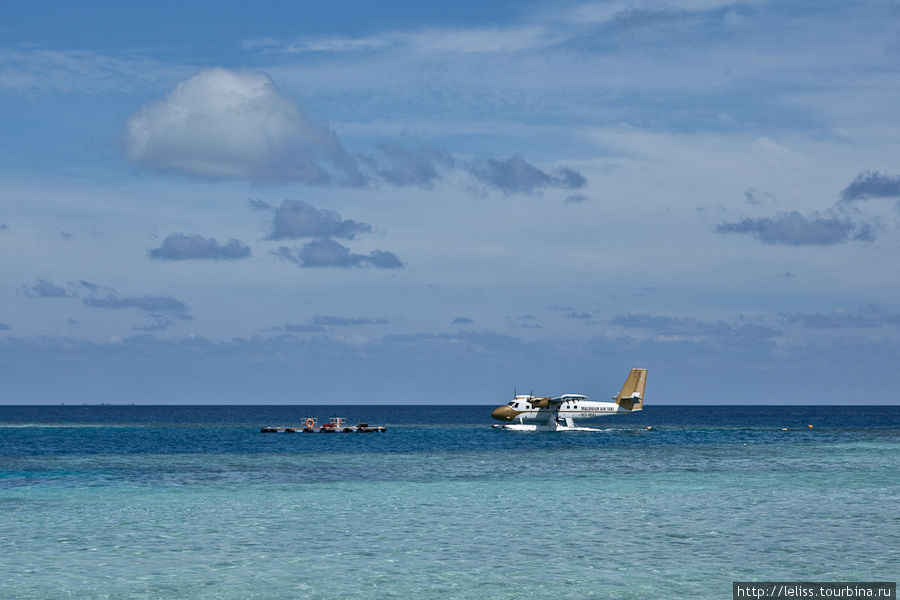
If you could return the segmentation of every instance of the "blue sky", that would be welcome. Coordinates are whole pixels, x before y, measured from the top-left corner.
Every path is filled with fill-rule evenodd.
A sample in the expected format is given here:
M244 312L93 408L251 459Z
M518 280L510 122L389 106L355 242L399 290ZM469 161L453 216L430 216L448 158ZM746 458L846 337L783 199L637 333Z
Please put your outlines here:
M900 184L900 11L891 2L800 2L707 0L511 3L332 2L313 7L289 3L198 3L7 3L0 8L0 365L3 403L502 403L515 387L542 393L614 394L631 366L650 368L648 403L896 403L900 379Z

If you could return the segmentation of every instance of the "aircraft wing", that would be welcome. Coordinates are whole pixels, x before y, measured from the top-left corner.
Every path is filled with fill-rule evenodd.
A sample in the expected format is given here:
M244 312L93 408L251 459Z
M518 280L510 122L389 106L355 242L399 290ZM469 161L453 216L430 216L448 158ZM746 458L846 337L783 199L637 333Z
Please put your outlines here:
M533 407L544 409L542 408L557 408L566 400L562 397L536 397L530 400Z
M554 398L548 397L536 398L532 400L532 405L539 409L538 413L535 416L535 420L547 422L558 417L559 411L561 406L565 400L561 397L556 397Z

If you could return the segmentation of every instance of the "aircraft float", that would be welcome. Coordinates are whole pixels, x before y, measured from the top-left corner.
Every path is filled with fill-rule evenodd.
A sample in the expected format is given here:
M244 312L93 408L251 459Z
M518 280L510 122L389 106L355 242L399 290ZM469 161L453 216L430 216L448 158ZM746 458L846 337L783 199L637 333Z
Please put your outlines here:
M502 424L494 424L493 428L518 431L600 431L599 429L577 426L574 418L586 419L615 414L627 413L642 410L648 369L633 368L621 390L610 402L589 401L587 396L576 394L566 394L556 397L536 397L532 395L515 395L512 401L493 410L491 416L496 419L509 422Z

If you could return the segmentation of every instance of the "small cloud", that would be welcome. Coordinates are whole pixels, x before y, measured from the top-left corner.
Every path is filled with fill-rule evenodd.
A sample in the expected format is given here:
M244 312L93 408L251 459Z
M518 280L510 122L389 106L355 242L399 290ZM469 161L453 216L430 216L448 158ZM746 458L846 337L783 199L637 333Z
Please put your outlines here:
M145 105L129 118L126 125L125 142L127 155L136 164L161 172L213 179L245 179L268 182L297 181L310 184L322 184L332 182L360 185L366 182L355 160L348 155L335 134L327 125L313 121L293 101L282 95L268 76L259 72L215 68L205 70L180 83L161 100Z
M775 199L774 195L766 191L753 188L748 188L744 193L746 204L753 206L761 206L765 204L775 204Z
M581 194L574 194L566 197L564 201L566 203L574 204L579 203L583 203L589 200L585 195Z
M229 239L228 244L220 245L215 238L204 238L198 234L188 235L181 233L175 233L166 237L160 247L149 251L150 258L161 260L195 260L199 259L216 260L236 260L245 258L250 255L250 248L242 242L236 239Z
M72 293L46 279L39 279L33 284L24 286L24 292L26 296L34 298L58 298L73 297Z
M357 234L370 232L372 228L367 224L349 220L342 220L339 213L334 210L318 209L308 203L301 201L285 199L274 212L271 232L265 239L272 240L277 240L307 238L327 238L332 237L344 239L353 239Z
M69 241L72 239L73 235L69 232L65 230L60 230L58 233L59 237L64 241Z
M360 325L380 325L390 323L386 318L350 318L337 316L317 315L310 320L311 324L321 326L337 326Z
M8 225L4 223L0 223L0 231L9 231L9 229Z
M321 37L305 38L289 41L282 41L269 38L242 41L241 46L245 49L260 49L265 52L273 52L289 54L294 54L310 52L319 52L336 53L377 50L391 45L394 41L395 35L361 38L331 37Z
M900 325L900 312L891 311L879 306L869 304L861 307L855 312L836 310L829 313L779 313L779 320L786 324L797 324L804 328L819 329L850 328L864 328L879 327L887 324Z
M871 242L876 239L874 228L869 224L863 224L857 224L858 229L853 236L853 241L860 241Z
M535 321L538 319L533 315L529 314L514 316L516 317L508 316L507 318L509 326L515 328L538 329L543 327Z
M151 319L148 324L141 326L134 326L132 329L136 331L146 332L161 331L169 328L175 323L171 320L158 315L151 315Z
M147 295L139 297L135 296L129 296L121 297L114 293L98 297L83 298L83 304L89 307L107 309L126 309L131 308L154 313L173 315L182 320L193 320L189 313L189 307L183 302L171 296L155 296Z
M579 320L592 325L599 324L592 319L592 314L588 312L579 311L567 306L557 305L553 305L548 309L551 311L564 313L565 318L575 320Z
M587 182L586 178L579 172L567 167L561 167L552 173L548 173L529 163L520 155L515 155L505 159L490 158L469 165L468 171L477 181L501 191L506 195L518 193L529 195L547 187L557 187L567 189L579 189L585 186Z
M301 324L285 324L283 328L286 332L295 333L314 333L325 332L326 330L323 326L319 325Z
M292 333L321 333L327 331L326 327L336 327L360 325L384 325L390 322L384 318L378 318L354 317L356 318L327 315L316 315L309 320L306 324L285 324L282 329L287 332Z
M366 255L352 253L350 249L331 239L323 239L310 242L297 249L293 250L284 246L273 252L276 256L294 263L303 268L343 267L342 268L370 266L377 268L390 269L404 268L404 265L394 253L385 251L375 250Z
M645 329L664 336L735 336L761 338L768 338L779 334L777 330L758 324L744 323L739 319L739 325L732 325L723 321L706 321L694 318L683 318L645 314L621 314L614 317L608 322L612 325L628 328Z
M650 27L660 24L665 24L683 15L683 13L677 10L667 9L627 8L615 12L612 17L611 22L615 25L626 29Z
M548 310L553 311L557 311L568 312L573 310L571 307L559 305L553 304L555 305L550 306Z
M790 279L795 278L798 276L792 272L788 270L781 273L777 277L784 279Z
M834 217L815 216L809 219L795 210L789 213L781 212L772 217L746 218L734 223L720 223L715 230L719 234L740 233L751 234L764 243L768 244L805 245L831 245L844 243L851 240L858 241L870 241L875 238L870 227Z
M68 320L67 318L67 323L70 325L75 325L79 324L79 321L74 319L69 318Z
M591 319L591 314L586 312L580 312L568 311L565 316L569 319L582 320L587 320Z
M462 317L455 317L451 323L453 325L470 325L475 322L470 318L460 316Z
M863 171L841 192L841 201L846 203L871 198L900 198L900 176L892 176L875 171Z
M587 179L579 172L567 167L561 167L554 172L553 177L553 186L560 187L567 189L582 189L587 183Z
M0 322L0 330L5 331L7 331L11 329L10 325L4 322Z
M394 253L388 251L374 250L366 257L363 257L364 261L377 268L390 269L403 268L404 264L400 260Z
M455 163L449 155L439 151L424 148L410 149L394 145L384 144L380 149L386 160L386 164L377 170L378 175L387 182L397 186L417 186L429 189L435 182L440 180L441 176L437 168L438 163L451 166Z
M275 208L266 202L260 199L248 199L251 208L257 211L267 211L272 210Z
M115 294L115 291L111 288L104 287L84 280L79 280L77 285L87 290L89 293L94 294L102 292L111 294Z

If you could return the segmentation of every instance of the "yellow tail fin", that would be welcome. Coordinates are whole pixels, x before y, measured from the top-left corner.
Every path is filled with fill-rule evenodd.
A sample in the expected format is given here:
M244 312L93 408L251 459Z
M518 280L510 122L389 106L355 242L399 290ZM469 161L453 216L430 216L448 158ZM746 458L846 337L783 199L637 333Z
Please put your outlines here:
M620 407L626 410L641 410L643 406L644 396L648 369L633 368L628 377L619 394L616 396L615 401Z

